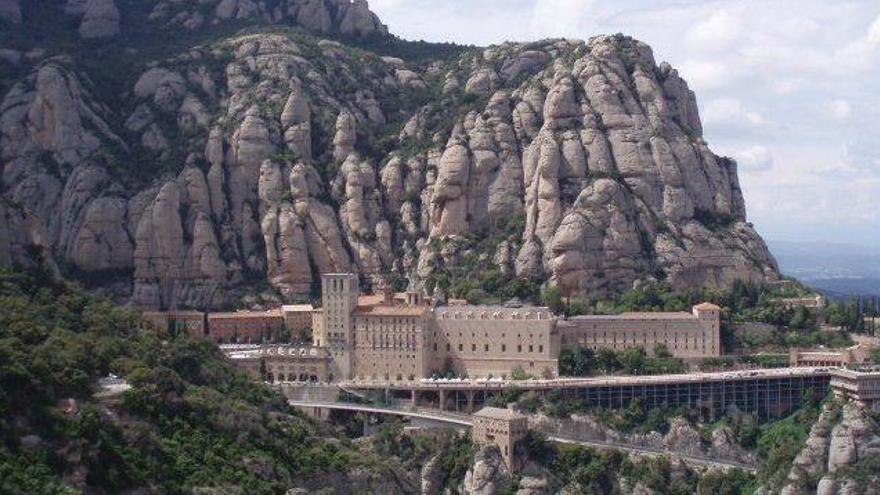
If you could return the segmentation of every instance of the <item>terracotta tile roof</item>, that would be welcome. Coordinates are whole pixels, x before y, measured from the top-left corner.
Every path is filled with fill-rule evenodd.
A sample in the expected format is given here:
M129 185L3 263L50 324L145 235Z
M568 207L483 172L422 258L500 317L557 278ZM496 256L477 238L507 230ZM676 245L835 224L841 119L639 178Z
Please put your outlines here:
M358 297L358 306L368 306L377 305L381 304L384 300L383 295L362 295Z
M704 302L695 306L694 305L694 309L701 310L713 310L717 311L721 309L720 307L714 304L708 302Z
M371 315L380 316L420 316L430 311L430 308L422 306L400 306L378 305L373 305L363 306L359 305L355 311L355 315L363 315L367 316Z
M696 318L693 314L684 312L631 312L614 315L583 315L567 318L567 320L574 321L605 320L644 320L648 321L655 320L695 320Z
M268 317L275 318L279 318L282 316L281 311L276 309L277 310L259 311L243 311L229 312L209 313L209 319L224 318L237 318L241 319L254 318L264 318Z

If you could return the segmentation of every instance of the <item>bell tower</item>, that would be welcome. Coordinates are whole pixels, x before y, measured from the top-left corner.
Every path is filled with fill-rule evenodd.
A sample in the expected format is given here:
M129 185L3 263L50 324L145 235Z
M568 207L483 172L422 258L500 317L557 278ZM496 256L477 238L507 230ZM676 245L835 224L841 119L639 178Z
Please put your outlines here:
M322 275L323 332L325 337L325 344L329 350L333 361L332 372L336 379L351 379L351 374L354 340L354 332L352 315L357 306L359 291L358 275L351 273L330 273Z

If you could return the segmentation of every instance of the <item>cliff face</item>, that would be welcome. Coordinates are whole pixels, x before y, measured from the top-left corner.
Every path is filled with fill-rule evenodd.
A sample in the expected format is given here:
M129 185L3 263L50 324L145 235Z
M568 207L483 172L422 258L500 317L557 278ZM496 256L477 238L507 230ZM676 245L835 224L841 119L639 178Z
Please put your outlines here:
M110 0L68 1L57 6L62 15L81 20L75 35L103 46L111 60L100 62L75 49L41 47L22 33L39 18L24 4L0 2L0 19L14 33L0 60L17 77L4 80L0 120L3 195L27 209L41 223L54 256L68 273L89 275L137 304L160 307L222 305L236 288L266 280L287 299L308 294L321 272L354 269L372 283L390 274L418 286L475 254L484 270L556 284L567 293L599 293L627 288L637 281L663 279L675 287L724 286L736 279L763 280L777 277L776 263L746 218L734 161L714 155L705 143L693 93L670 65L655 63L650 47L624 36L599 36L590 40L501 45L428 62L409 62L352 47L387 39L387 31L362 0L228 0L201 2L143 2L147 20L135 25L134 15ZM107 88L99 77L113 61L120 62L115 84ZM344 37L350 46L284 29L293 25L307 32ZM164 55L144 65L132 62L148 52L144 40ZM222 34L245 24L249 32Z
M521 468L512 476L496 448L487 448L476 452L460 485L459 492L466 495L498 495L508 493L519 495L543 495L558 494L571 495L584 493L653 495L660 493L710 493L714 485L711 480L723 478L726 474L716 469L691 469L678 459L656 458L618 452L601 452L575 448L571 449L560 455L578 457L577 468L572 472L560 472L559 466L550 465L531 459L524 459ZM435 495L440 492L423 490L423 495Z
M767 486L759 488L758 494L780 493L784 495L867 495L880 493L880 473L877 469L880 456L880 426L877 422L877 414L852 401L843 404L827 403L818 419L812 428L803 448L794 460L791 468L781 487Z

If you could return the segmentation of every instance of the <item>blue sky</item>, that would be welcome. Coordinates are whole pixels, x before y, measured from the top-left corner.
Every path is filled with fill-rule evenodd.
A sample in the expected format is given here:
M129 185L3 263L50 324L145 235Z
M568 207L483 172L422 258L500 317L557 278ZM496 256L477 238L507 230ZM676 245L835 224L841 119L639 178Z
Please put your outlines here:
M657 0L374 0L369 3L394 33L405 38L487 45L508 40L526 41L551 37L588 38L596 34L622 32L651 44L658 62L665 60L676 66L697 94L707 141L716 152L737 158L750 219L767 239L782 240L832 241L866 245L880 244L880 1L796 0L729 0L723 1Z

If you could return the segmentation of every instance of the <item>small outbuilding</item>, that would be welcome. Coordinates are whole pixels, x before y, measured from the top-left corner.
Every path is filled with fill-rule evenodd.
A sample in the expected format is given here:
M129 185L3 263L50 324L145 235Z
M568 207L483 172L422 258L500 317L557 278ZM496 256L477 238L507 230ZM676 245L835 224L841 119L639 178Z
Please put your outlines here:
M511 472L515 471L516 461L514 448L517 442L525 437L528 429L527 418L523 415L511 409L506 409L490 407L486 407L473 414L472 439L480 448L491 445L497 446L508 468Z

